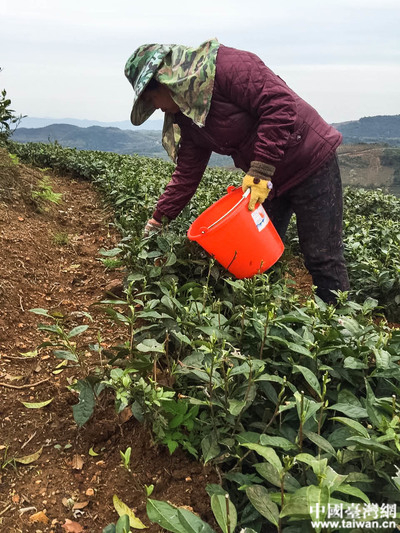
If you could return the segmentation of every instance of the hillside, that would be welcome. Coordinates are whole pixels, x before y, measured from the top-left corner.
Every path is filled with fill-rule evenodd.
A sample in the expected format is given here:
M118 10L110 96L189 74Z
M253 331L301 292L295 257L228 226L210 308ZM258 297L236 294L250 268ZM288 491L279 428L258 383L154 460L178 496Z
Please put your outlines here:
M400 197L400 148L394 148L379 144L342 144L338 150L339 161L342 178L344 185L357 186L361 186L367 188L382 188L395 195Z
M400 115L394 115L392 116L385 115L381 116L365 117L355 121L333 124L343 135L343 141L345 144L354 143L385 143L394 146L400 146Z

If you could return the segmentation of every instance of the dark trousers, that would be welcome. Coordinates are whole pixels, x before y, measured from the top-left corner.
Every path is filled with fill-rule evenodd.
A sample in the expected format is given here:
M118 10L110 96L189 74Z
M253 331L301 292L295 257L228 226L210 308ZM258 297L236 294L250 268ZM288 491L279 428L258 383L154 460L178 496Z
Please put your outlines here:
M342 228L343 204L341 178L336 154L314 174L297 186L278 197L266 201L263 205L283 241L293 212L296 214L296 219L300 248L305 260L305 264L317 288L317 295L327 303L334 303L336 299L331 290L340 290L344 291L349 289L349 279L343 253Z

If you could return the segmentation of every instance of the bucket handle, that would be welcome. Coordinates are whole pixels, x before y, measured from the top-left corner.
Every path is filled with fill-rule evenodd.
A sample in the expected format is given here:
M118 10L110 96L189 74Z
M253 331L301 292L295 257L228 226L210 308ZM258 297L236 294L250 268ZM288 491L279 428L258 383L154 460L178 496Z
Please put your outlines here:
M233 211L237 208L237 207L244 199L248 197L250 193L250 189L247 189L245 193L244 193L236 204L217 220L207 227L202 227L200 230L200 234L202 235L204 234L213 227L225 218ZM229 190L228 188L229 192L232 192ZM235 189L230 189L233 190Z

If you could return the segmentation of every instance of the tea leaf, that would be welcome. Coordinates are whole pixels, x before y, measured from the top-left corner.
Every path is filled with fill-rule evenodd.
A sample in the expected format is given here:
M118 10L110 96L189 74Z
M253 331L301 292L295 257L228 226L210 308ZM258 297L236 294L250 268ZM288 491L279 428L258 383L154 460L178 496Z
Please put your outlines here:
M328 459L324 458L325 459L319 459L315 457L310 454L305 453L301 453L296 456L296 460L307 464L312 467L314 474L318 476L326 476L327 467Z
M32 313L48 317L48 318L52 318L50 314L49 314L47 310L40 308L33 308L35 309L30 309L29 312L33 312Z
M272 464L266 462L264 463L260 463L252 465L262 477L266 479L272 484L280 488L281 484L280 473ZM290 473L286 473L283 480L284 486L284 490L288 492L294 492L300 488L300 484Z
M291 351L313 358L313 354L305 347L301 345L291 342L289 342L288 345Z
M156 500L147 499L146 511L149 518L152 522L155 522L168 531L175 533L216 533L209 525L204 522L197 516L184 509L177 508L165 502Z
M362 369L367 369L368 365L365 363L351 356L347 357L346 357L343 363L344 368L353 369L353 370Z
M213 494L211 498L211 507L218 524L224 533L230 533L234 531L236 527L237 523L237 515L236 508L230 500L228 495Z
M352 436L354 437L349 437L345 440L356 443L360 448L383 453L383 454L396 455L398 453L387 446L382 444L374 439L369 438L369 439L362 437Z
M335 490L342 485L347 478L347 475L343 475L339 474L329 466L325 469L325 476L320 486L327 486L331 494Z
M260 444L267 446L269 446L281 448L286 451L291 450L297 449L297 447L291 442L287 439L282 437L269 436L269 435L262 434L260 437Z
M370 385L367 380L365 380L366 390L366 409L369 417L372 423L376 427L380 427L385 416L377 409L376 404L376 398L374 393Z
M353 496L362 500L369 505L370 501L370 500L366 494L358 488L347 484L343 484L336 488L335 487L335 491L339 492Z
M115 248L108 250L102 248L99 250L99 254L106 257L115 257L121 253L123 251L119 248Z
M15 461L22 464L30 464L37 460L41 455L43 450L43 448L40 448L38 451L30 455L17 458L16 456L14 459Z
M258 444L252 443L244 443L240 445L255 451L264 458L270 463L280 472L283 468L280 460L274 449L269 447Z
M41 331L46 331L58 335L62 334L62 329L57 325L56 324L52 325L39 324L38 329Z
M95 403L95 398L93 390L90 384L85 380L79 380L75 385L75 386L79 392L79 402L73 406L73 415L76 422L78 426L83 426L89 419L92 415L94 409Z
M382 349L374 348L373 347L373 352L375 356L376 362L376 367L379 369L387 370L394 366L392 362L390 353L387 351Z
M68 361L78 362L78 359L76 355L70 351L68 350L55 350L54 353L55 357L59 359L62 359Z
M325 517L328 510L329 496L329 489L326 487L318 487L314 485L307 486L307 493L306 493L309 510L310 515L312 520L317 520L322 519Z
M321 436L313 432L304 432L305 436L320 448L331 455L335 457L337 456L336 452L331 443Z
M154 485L152 484L148 486L146 485L145 484L146 496L149 497L150 497L152 493L154 490Z
M206 436L202 439L201 444L202 452L204 463L208 462L212 459L218 456L220 452L220 447L214 434L213 433Z
M293 516L298 516L306 518L310 517L310 509L309 502L307 496L307 491L310 487L302 487L292 494L286 495L284 504L282 508L280 513L280 517Z
M293 368L301 373L307 382L313 389L318 395L321 399L321 388L318 379L311 370L303 366L297 365L293 365Z
M93 447L92 446L89 450L89 455L94 457L100 455L94 451Z
M254 485L246 489L246 494L252 504L259 513L276 526L278 526L279 522L279 510L277 505L272 501L270 496L266 488L260 485Z
M129 519L130 527L137 529L143 529L148 528L141 521L141 520L137 518L131 509L124 503L119 499L117 495L113 495L113 501L114 507L120 517L125 516L123 515L128 515Z
M130 520L129 516L125 514L121 516L117 522L115 530L115 533L130 533Z
M21 355L27 358L32 358L37 356L38 355L38 351L36 348L36 350L25 352L20 352Z
M332 417L331 420L335 420L349 427L355 431L360 435L366 437L364 438L369 438L369 434L367 429L360 423L354 420L348 418L342 417Z
M51 398L51 399L41 402L35 402L31 403L29 402L25 402L21 401L22 404L26 407L30 409L39 409L44 407L50 404L54 399L55 398Z
M238 400L232 399L233 400L229 400L229 412L234 416L235 416L239 415L241 411L245 408L246 404L246 401L242 400Z
M227 331L222 329L210 326L198 326L196 329L206 334L207 336L212 337L214 336L218 339L224 339L230 342L234 342L235 340L233 336Z
M366 409L365 408L352 405L344 404L339 404L339 403L328 407L328 409L337 411L342 412L351 418L368 418L368 414Z
M272 484L278 487L281 487L281 481L279 472L277 468L273 465L267 462L262 463L258 463L253 465L259 474L265 479L266 479Z
M82 333L88 329L90 327L87 325L82 325L74 328L70 331L68 335L68 339L72 338Z
M145 353L149 352L153 352L164 353L165 349L164 348L164 344L158 342L154 339L145 339L145 340L137 345L136 348L138 350Z

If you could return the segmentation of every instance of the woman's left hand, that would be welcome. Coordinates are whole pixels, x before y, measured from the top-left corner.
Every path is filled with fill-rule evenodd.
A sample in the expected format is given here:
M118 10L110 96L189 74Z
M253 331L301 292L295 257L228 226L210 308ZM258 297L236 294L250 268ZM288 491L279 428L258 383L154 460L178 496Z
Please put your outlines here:
M258 201L261 205L265 201L269 193L272 188L272 184L271 180L267 179L253 178L253 176L247 175L243 177L242 188L244 193L249 187L251 190L250 200L247 208L251 211L255 210L255 206Z
M150 234L158 231L162 228L162 224L153 218L149 219L144 229L144 237L148 237Z

